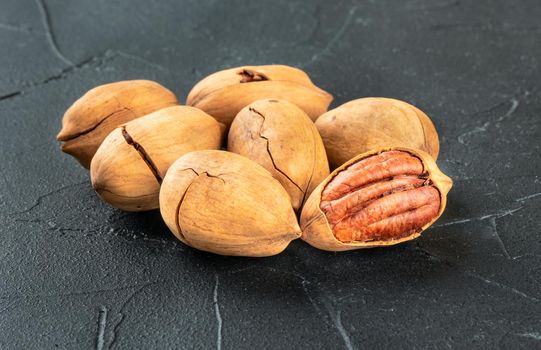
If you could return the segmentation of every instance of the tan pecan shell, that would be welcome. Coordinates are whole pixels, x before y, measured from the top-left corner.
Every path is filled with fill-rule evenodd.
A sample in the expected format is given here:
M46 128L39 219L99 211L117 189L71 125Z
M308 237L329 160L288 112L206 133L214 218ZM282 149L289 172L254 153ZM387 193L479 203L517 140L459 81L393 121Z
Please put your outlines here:
M261 66L244 66L225 70L214 73L204 78L194 86L188 95L186 104L199 108L213 116L220 122L229 127L232 121L239 111L247 105L257 100L266 98L283 99L295 104L303 110L313 120L326 111L333 98L332 95L314 85L306 73L299 69L284 65L265 65Z
M353 100L323 114L316 120L315 124L324 142L331 168L335 168L359 154L381 147L388 147L393 146L417 149L429 153L433 158L437 159L439 148L438 134L430 118L418 108L406 102L389 98L379 98L372 97Z
M223 125L219 124L215 119L198 109L186 106L172 106L131 121L113 130L102 143L92 160L90 169L92 186L102 199L113 206L126 211L141 211L155 209L159 206L158 196L161 182L171 164L179 157L191 151L206 149L216 149L220 147L223 135Z
M242 109L233 121L228 138L228 151L243 155L261 165L271 173L284 187L289 194L294 209L298 210L311 192L329 173L328 163L323 144L318 132L310 118L297 106L285 100L266 99L256 101Z
M217 254L237 256L268 256L278 254L286 248L291 241L300 237L300 230L295 213L291 205L288 194L276 179L260 165L238 154L222 151L193 151L179 158L169 169L164 179L160 192L160 211L166 224L179 240L192 247Z
M62 128L56 139L63 142L61 149L74 157L85 167L89 169L92 158L107 135L118 126L163 108L179 104L176 97L170 90L155 82L146 80L130 80L101 85L90 90L80 98L65 112L62 122Z

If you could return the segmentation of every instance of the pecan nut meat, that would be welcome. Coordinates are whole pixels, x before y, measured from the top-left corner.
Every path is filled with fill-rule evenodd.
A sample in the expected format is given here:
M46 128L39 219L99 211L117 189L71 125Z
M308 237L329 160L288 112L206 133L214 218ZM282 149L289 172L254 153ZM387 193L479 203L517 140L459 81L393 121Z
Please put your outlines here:
M301 227L303 231L303 239L315 247L332 251L392 245L416 238L441 215L445 207L447 193L452 185L452 181L438 169L433 159L427 154L421 151L403 148L388 148L373 151L357 156L336 170L316 188L308 200L301 216Z

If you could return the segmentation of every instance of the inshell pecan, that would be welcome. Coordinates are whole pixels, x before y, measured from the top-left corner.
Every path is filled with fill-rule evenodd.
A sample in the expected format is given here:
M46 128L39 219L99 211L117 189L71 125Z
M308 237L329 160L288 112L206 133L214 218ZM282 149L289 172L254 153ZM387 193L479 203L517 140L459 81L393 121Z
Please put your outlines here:
M84 167L89 168L92 158L103 141L109 133L119 126L130 121L167 107L178 105L177 97L170 91L156 82L145 80L133 80L129 81L122 81L103 85L93 88L76 101L64 114L62 122L62 129L57 136L57 140L63 142L62 150L76 158Z
M298 210L311 192L329 173L328 163L323 143L319 134L310 118L298 107L288 101L282 100L265 99L256 101L242 109L232 123L228 139L228 150L242 155L261 165L271 173L284 187L289 194L294 209Z
M438 135L434 125L429 117L422 111L416 107L406 102L388 98L361 98L346 103L321 115L315 123L325 145L331 168L336 168L357 155L377 148L397 146L417 149L427 152L436 160L439 152L439 144Z
M288 193L266 169L245 157L229 152L214 150L190 152L179 158L169 169L164 179L160 192L160 211L165 222L177 238L191 247L221 255L262 257L274 255L283 251L291 241L300 237L300 230L296 216L290 202Z
M326 111L333 98L330 94L317 87L305 72L299 69L283 65L264 65L262 66L245 66L223 70L209 75L196 84L188 94L186 104L201 109L214 117L228 128L239 111L249 104L257 100L266 98L279 99L284 99L297 105L313 120Z

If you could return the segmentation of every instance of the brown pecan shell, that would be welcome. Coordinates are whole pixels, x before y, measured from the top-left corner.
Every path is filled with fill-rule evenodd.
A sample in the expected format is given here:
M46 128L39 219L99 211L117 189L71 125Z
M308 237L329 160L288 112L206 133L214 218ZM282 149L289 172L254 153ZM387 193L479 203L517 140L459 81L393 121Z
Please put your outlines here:
M228 138L228 151L240 154L263 166L279 181L289 194L294 209L298 211L311 192L329 173L329 168L324 146L320 136L312 121L299 107L285 100L265 99L256 101L242 109L232 123Z
M57 136L57 140L62 142L61 150L75 157L84 168L89 168L92 158L107 135L119 126L130 121L167 107L178 105L177 97L169 90L156 82L145 80L130 80L105 84L91 89L80 98L65 112L62 122L62 128Z
M192 88L188 95L186 104L199 108L214 117L228 128L239 111L249 104L257 100L266 98L283 99L293 103L299 107L313 120L325 112L333 99L332 95L316 86L305 72L299 69L284 65L264 65L260 66L245 66L228 69L213 73L200 81Z
M172 163L180 156L195 150L216 149L220 147L223 136L223 127L213 118L204 112L192 107L184 106L173 106L165 108L129 122L113 130L105 139L98 149L91 162L90 172L92 185L101 199L115 207L127 211L142 211L156 209L159 205L158 199L161 182Z
M434 125L429 117L423 111L408 103L397 99L369 97L350 101L323 114L316 120L315 124L324 142L331 167L336 168L357 155L381 147L405 147L422 150L437 159L439 151L439 144L438 135Z
M197 249L223 255L260 257L275 255L283 251L292 240L299 238L301 234L295 213L291 205L288 194L278 181L263 167L243 156L229 152L213 150L191 152L179 158L169 169L163 181L159 197L161 214L166 224L177 238L186 244Z

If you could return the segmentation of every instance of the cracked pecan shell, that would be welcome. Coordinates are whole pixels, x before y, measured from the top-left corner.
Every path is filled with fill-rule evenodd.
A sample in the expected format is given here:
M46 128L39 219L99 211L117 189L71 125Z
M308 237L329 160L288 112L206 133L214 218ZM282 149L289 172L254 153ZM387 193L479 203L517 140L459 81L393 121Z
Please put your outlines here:
M413 148L429 153L436 160L439 152L439 144L438 135L434 126L429 117L415 106L399 100L387 98L361 98L344 104L323 114L316 120L315 124L323 140L331 167L335 168L357 155L376 148L393 146Z
M64 114L62 122L62 128L56 139L63 142L61 149L76 158L85 168L89 168L91 160L101 143L110 132L120 125L163 108L179 104L176 97L171 91L156 82L144 80L133 80L112 83L103 85L93 88L76 101Z
M169 169L164 179L160 192L160 210L164 221L177 238L189 246L202 250L223 255L260 257L278 254L286 248L291 241L300 237L300 230L287 193L277 180L273 178L269 172L256 163L240 155L224 151L209 150L191 152L178 159Z
M261 165L271 173L282 185L290 195L293 208L297 211L311 192L329 173L329 167L322 140L312 121L300 108L285 100L266 99L254 102L242 109L235 118L230 129L228 139L228 151L243 155Z
M393 245L416 238L443 214L446 203L447 194L452 185L452 180L440 171L432 157L423 151L397 147L376 149L357 156L334 171L314 190L304 206L301 216L302 239L312 245L323 250L337 251Z
M283 65L265 65L261 66L244 66L220 71L210 75L203 79L194 86L188 95L186 104L199 108L213 116L228 127L239 111L247 105L257 100L265 98L283 99L295 104L305 111L313 120L326 111L333 98L332 95L314 85L306 73L299 69Z
M91 176L92 186L101 198L113 206L128 211L141 211L155 209L159 206L159 190L161 182L169 166L179 157L189 152L196 150L220 148L224 128L213 118L202 111L192 107L182 106L172 106L155 112L127 123L112 131L99 148L91 162Z

